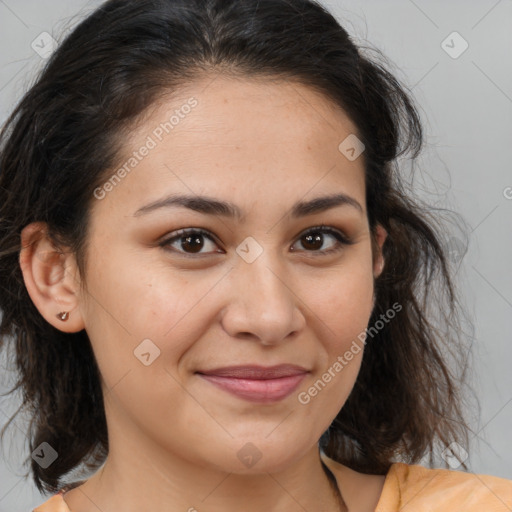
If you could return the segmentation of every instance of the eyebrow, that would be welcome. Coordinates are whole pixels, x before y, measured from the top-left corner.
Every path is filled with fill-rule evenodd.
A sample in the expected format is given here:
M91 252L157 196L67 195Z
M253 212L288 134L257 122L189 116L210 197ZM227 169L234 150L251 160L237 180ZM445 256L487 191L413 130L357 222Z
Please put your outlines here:
M212 198L207 196L189 195L171 195L165 198L155 201L140 208L133 214L136 217L147 214L161 208L182 207L190 209L204 214L221 216L235 219L241 222L245 222L245 215L239 207L232 203ZM362 206L355 198L342 193L319 197L309 201L300 201L294 204L291 210L291 214L292 218L298 218L322 212L340 206L350 206L362 213L364 213Z

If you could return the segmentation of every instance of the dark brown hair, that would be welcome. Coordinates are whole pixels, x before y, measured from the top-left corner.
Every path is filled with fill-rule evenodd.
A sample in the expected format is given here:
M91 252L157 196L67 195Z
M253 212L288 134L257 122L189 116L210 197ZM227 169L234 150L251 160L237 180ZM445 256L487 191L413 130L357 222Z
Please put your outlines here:
M357 47L332 14L317 2L305 0L109 0L79 24L58 47L35 82L8 119L0 135L0 307L3 313L0 329L1 345L11 342L19 378L14 389L22 392L22 407L30 413L30 451L46 441L60 454L46 470L29 457L34 480L39 491L54 492L62 487L64 476L82 463L97 469L108 453L108 437L99 372L86 331L65 334L45 321L27 294L19 264L20 232L29 222L44 221L56 246L73 251L85 283L89 216L95 189L105 183L119 159L123 138L141 115L165 93L170 93L210 72L240 77L293 80L319 91L347 112L365 146L364 157L368 219L373 237L378 222L389 232L383 248L386 265L375 283L376 304L368 325L373 325L397 303L402 307L396 319L388 322L367 342L358 379L346 403L319 442L326 454L356 470L384 475L393 461L414 462L455 440L467 447L468 428L463 416L461 389L466 362L460 325L461 311L444 246L441 213L415 198L401 178L397 158L408 154L414 161L423 145L421 118L406 88L387 70L381 52Z

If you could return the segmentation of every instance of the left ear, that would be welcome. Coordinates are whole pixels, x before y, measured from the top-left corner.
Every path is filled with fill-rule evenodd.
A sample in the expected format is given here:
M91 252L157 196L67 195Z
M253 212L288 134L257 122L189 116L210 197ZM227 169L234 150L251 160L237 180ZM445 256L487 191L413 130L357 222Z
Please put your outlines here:
M382 247L386 239L388 234L386 230L379 224L377 224L375 237L376 239L377 247L374 246L374 257L373 270L374 278L377 278L381 273L384 267L385 262L384 257L382 253Z

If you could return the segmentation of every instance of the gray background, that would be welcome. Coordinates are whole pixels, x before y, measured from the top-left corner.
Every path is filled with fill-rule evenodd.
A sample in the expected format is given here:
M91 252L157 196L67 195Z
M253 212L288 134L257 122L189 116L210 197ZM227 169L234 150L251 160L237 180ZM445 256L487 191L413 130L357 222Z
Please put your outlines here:
M413 183L419 193L433 204L454 209L462 214L470 227L469 250L462 260L457 251L457 241L450 242L457 268L458 283L476 328L470 339L475 369L472 382L481 403L481 418L476 417L472 427L477 434L472 441L468 463L471 471L512 479L512 373L509 368L512 357L511 317L512 313L512 229L512 171L512 76L510 60L512 45L512 0L449 1L403 0L390 1L374 0L324 0L324 4L339 18L356 41L377 46L396 66L394 71L415 95L425 125L427 146L418 163L424 171L414 177ZM15 103L29 86L44 61L30 45L44 31L50 32L57 41L87 13L99 5L100 1L62 0L0 0L0 121L2 125ZM5 439L0 466L0 512L28 510L47 499L39 494L31 483L20 476L26 470L20 463L28 454L25 438L26 424L19 417ZM455 30L469 43L468 49L457 58L449 57L441 43ZM0 398L0 425L17 407L16 397ZM13 378L3 358L1 392ZM461 41L447 39L454 52L462 48Z

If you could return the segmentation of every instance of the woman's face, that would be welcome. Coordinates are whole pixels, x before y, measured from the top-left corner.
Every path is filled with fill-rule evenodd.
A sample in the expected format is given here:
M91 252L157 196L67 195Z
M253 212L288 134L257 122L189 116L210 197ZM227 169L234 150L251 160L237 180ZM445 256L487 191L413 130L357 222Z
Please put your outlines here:
M373 280L381 269L382 260L373 261L365 198L363 160L340 143L356 132L354 124L325 98L300 84L247 81L209 76L152 109L125 145L120 164L112 172L116 177L95 193L89 236L87 287L72 315L81 315L103 378L111 452L136 446L143 454L156 448L191 462L236 473L279 470L311 449L342 407L354 385L362 357L361 333L366 329L373 305ZM285 364L299 367L293 376L286 368L271 379L237 370L218 371L221 367L248 366L268 367ZM336 204L315 200L340 195ZM181 229L194 229L192 235L180 234ZM339 241L336 234L349 239L350 245Z

